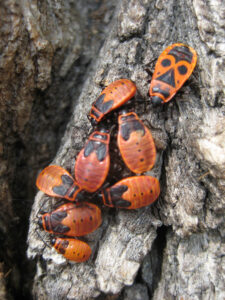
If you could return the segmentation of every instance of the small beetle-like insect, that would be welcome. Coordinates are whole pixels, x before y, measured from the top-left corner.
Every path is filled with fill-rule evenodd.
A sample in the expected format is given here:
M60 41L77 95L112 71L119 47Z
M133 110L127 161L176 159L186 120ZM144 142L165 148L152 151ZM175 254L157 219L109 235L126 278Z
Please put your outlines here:
M83 262L88 260L90 256L92 251L90 246L85 242L76 239L68 238L60 238L56 237L58 238L53 238L51 241L52 246L56 249L57 252L63 255L66 259L77 262Z
M127 79L121 79L112 83L104 89L100 95L97 99L92 105L92 107L89 116L89 121L90 119L92 125L94 126L101 121L104 116L113 110L121 106L135 95L136 91L136 87L134 83L131 81Z
M197 59L197 54L195 50L189 46L185 45L181 43L176 43L166 48L159 57L156 63L155 69L150 86L149 92L153 105L158 105L169 101L176 93L180 89L184 83L190 76L194 69L196 65Z
M101 210L95 205L91 203L85 202L79 203L68 203L61 206L52 212L43 214L38 220L38 224L46 231L53 234L62 234L68 236L82 236L90 233L96 230L100 226L102 221L101 214Z
M136 113L132 112L121 114L118 119L119 126L119 130L117 140L118 146L122 157L125 163L130 170L135 173L140 174L149 170L153 167L155 162L156 156L156 150L153 138L149 130L138 117Z
M108 130L102 129L100 131L96 131L91 134L86 144L77 157L75 167L75 177L80 188L84 189L89 192L95 192L104 182L108 174L110 163L109 147L110 135Z
M159 182L156 178L149 176L135 176L133 177L129 177L121 180L111 187L104 189L101 193L102 200L104 205L112 207L131 209L136 209L142 207L147 206L154 202L158 197L160 193L160 187Z
M39 175L36 181L36 186L43 192L48 195L53 197L64 198L71 201L75 201L78 194L81 190L81 189L73 178L68 171L61 167L56 165L51 165L42 170L42 171Z

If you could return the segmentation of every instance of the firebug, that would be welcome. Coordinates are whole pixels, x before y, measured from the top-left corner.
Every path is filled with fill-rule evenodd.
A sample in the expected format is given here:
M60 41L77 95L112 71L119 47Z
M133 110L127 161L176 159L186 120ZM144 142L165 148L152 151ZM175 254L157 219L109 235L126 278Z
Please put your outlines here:
M36 186L43 192L48 195L53 197L64 198L71 201L75 201L78 194L81 190L81 189L73 178L68 171L61 167L56 165L51 165L42 170L42 171L39 175L36 181Z
M109 146L110 136L109 131L105 129L101 129L101 130L93 132L90 136L87 142L84 147L78 155L76 160L75 169L75 177L78 184L80 188L84 189L89 192L95 192L104 182L108 174L110 163Z
M57 252L63 255L66 259L77 262L83 262L88 260L90 256L92 251L90 246L85 242L76 239L68 238L62 238L56 237L58 238L53 238L51 241L52 246L56 249Z
M131 81L127 79L120 79L108 85L102 92L95 102L93 102L91 110L89 116L89 121L90 119L92 125L94 126L101 121L104 116L113 110L121 106L135 95L136 91L136 87L134 83Z
M156 67L151 80L149 92L153 105L158 105L169 101L183 85L185 81L189 78L194 69L196 65L197 59L197 54L195 50L191 47L180 43L176 43L166 48L159 57L156 63Z
M156 159L156 151L155 144L150 131L143 123L139 118L135 112L125 112L119 116L118 120L119 126L119 130L117 138L117 143L122 157L125 163L130 170L135 173L140 174L149 170L153 167Z
M101 193L102 200L104 205L112 207L131 209L136 209L142 207L147 206L153 203L158 197L160 193L160 187L158 179L150 176L136 176L132 177L124 178L112 186L103 190Z
M62 205L53 211L49 213L44 214L39 218L38 223L44 230L52 234L62 234L68 236L82 236L90 233L94 231L101 225L102 219L101 214L101 210L94 204L86 202L75 203L70 202Z

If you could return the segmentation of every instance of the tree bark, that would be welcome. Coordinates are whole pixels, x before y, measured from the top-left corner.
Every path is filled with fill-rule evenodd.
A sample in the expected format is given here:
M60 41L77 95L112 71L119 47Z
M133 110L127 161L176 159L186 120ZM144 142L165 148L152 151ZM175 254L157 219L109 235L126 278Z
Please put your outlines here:
M225 250L224 239L225 133L224 60L225 50L224 18L225 6L222 1L184 0L163 1L131 0L115 1L116 7L112 1L78 1L74 4L49 2L45 4L24 0L18 5L13 1L8 1L2 6L10 25L3 27L8 42L5 51L2 82L3 92L3 130L8 152L18 149L10 158L2 151L6 169L9 165L7 176L3 176L4 198L10 193L5 210L15 218L15 206L20 212L23 208L14 201L17 194L23 199L27 197L20 187L32 196L35 172L43 166L51 163L58 145L58 134L61 139L60 146L52 163L60 165L65 168L74 176L75 159L90 133L91 126L86 117L93 101L97 98L104 86L119 78L128 78L136 83L138 90L133 107L142 120L150 127L157 147L157 162L150 174L160 179L161 194L156 203L149 207L133 211L109 209L102 206L103 224L99 229L85 238L92 248L93 253L89 262L77 264L67 261L53 249L46 246L51 238L37 226L37 220L41 209L50 211L59 203L57 199L52 200L41 192L37 193L30 216L27 253L29 258L35 259L37 269L33 286L33 296L38 299L89 299L114 294L116 299L213 299L223 299L225 295L224 254ZM197 68L187 83L169 103L157 108L151 106L148 92L150 79L149 70L153 71L157 57L168 45L181 41L196 49L198 56ZM116 132L112 134L110 175L107 181L111 182L132 175L124 166L118 173L118 154L116 150ZM4 226L9 227L9 220L3 216ZM15 223L14 231L24 215L20 213L20 220ZM14 89L10 88L12 81Z
M56 153L75 104L91 66L91 62L96 56L100 46L108 29L107 25L111 19L115 4L111 1L51 1L6 0L0 2L0 45L1 53L0 62L1 66L0 77L0 120L1 124L0 137L0 181L1 185L0 198L0 233L1 243L0 256L2 280L2 294L8 299L11 295L12 298L27 299L31 298L32 284L35 271L35 262L27 259L26 254L27 245L26 243L30 211L36 191L35 186L35 179L39 170L51 162Z

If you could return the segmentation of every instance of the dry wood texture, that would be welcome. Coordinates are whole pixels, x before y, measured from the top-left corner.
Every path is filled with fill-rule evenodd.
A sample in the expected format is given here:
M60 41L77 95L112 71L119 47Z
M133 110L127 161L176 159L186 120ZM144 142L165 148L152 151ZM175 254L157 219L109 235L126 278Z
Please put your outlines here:
M89 134L91 126L86 117L92 104L104 86L119 78L128 78L136 83L138 92L134 106L135 111L151 130L157 146L157 161L155 167L148 174L160 178L161 192L159 200L152 206L135 211L113 210L102 207L103 225L85 239L91 245L93 253L89 261L81 264L69 263L53 249L47 247L40 236L48 242L49 236L40 230L37 224L37 215L41 205L49 212L59 200L52 201L40 192L36 195L30 216L27 254L30 259L35 259L37 269L32 292L36 299L89 299L114 293L114 299L225 299L224 253L225 161L225 82L225 39L224 26L225 6L223 1L183 0L162 0L150 1L144 0L49 2L44 3L25 0L16 5L16 1L9 0L0 6L4 18L1 22L1 48L3 54L1 60L1 131L0 154L2 159L1 170L1 232L5 241L10 232L15 238L16 244L4 242L4 249L8 246L10 250L3 258L7 267L13 256L12 246L18 244L20 235L16 229L28 214L22 211L24 206L28 212L32 200L34 179L38 170L52 162L65 168L73 175L75 159ZM198 56L197 68L187 83L171 102L155 109L151 106L148 94L149 84L156 59L167 46L176 42L186 43L196 49ZM111 175L109 181L117 180L131 174L122 164L122 171L117 161L116 144L111 142ZM11 269L11 283L18 279L22 266L15 261ZM15 222L10 231L9 216ZM20 227L24 239L26 225ZM60 146L54 159L60 136ZM138 272L138 284L134 282ZM23 199L22 203L18 204L18 198ZM30 197L29 205L25 200Z

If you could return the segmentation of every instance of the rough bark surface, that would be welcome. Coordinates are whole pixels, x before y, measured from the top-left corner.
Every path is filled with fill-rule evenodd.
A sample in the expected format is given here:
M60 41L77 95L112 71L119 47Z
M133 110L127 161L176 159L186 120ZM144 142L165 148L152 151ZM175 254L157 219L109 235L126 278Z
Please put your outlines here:
M2 277L2 283L6 282L6 289L2 286L2 295L22 299L31 298L32 288L32 282L35 270L34 262L27 260L26 253L27 245L26 243L30 211L35 193L35 180L38 171L52 160L59 146L61 138L72 113L73 107L80 93L84 81L90 69L90 62L95 58L107 31L109 22L115 5L113 1L52 1L6 0L0 2L0 47L1 51L0 62L0 161L0 182L1 186L0 197L0 234L1 242L0 257Z
M160 178L161 196L154 205L135 211L113 210L102 207L103 223L99 229L85 238L92 247L93 253L89 262L78 264L69 262L46 245L50 237L37 226L37 218L40 208L50 211L58 202L40 192L36 195L30 218L28 240L28 257L36 260L37 271L34 279L33 294L37 299L88 299L111 294L117 299L225 299L225 272L224 216L225 198L225 92L224 88L225 42L224 26L225 6L222 1L184 0L163 1L131 0L116 1L115 10L112 1L99 1L97 6L91 6L91 1L77 1L76 5L71 2L67 6L50 1L45 4L22 0L19 7L12 1L6 1L8 5L2 5L7 21L11 20L10 25L4 27L6 37L11 32L11 42L2 46L6 52L3 69L5 73L2 78L4 115L1 119L9 152L19 140L27 150L16 152L10 161L9 174L3 178L3 196L8 199L8 212L15 216L11 203L20 187L25 187L27 167L49 164L58 143L57 136L61 124L67 123L67 128L53 162L64 167L74 176L75 159L90 132L91 127L86 117L92 103L97 97L104 86L119 78L129 78L136 83L138 91L133 108L151 130L157 146L157 163L150 173ZM198 50L198 65L189 81L170 103L158 108L153 108L150 103L148 93L150 79L149 70L153 71L156 59L163 49L174 42L183 42ZM132 174L124 167L119 170L114 133L111 148L111 166L109 183ZM22 168L15 191L11 188L16 180L12 173L18 174ZM96 28L91 24L90 11L97 22ZM0 167L7 170L7 155L1 150L6 163ZM6 229L9 225L3 213L2 222ZM14 48L13 38L19 40ZM136 277L138 281L131 287L125 287L134 283ZM25 195L20 192L19 196L25 199ZM98 52L102 39L104 43ZM35 173L29 171L33 179ZM27 157L29 163L23 163ZM98 40L93 42L93 35ZM26 157L21 158L25 151ZM8 195L13 190L13 195Z

